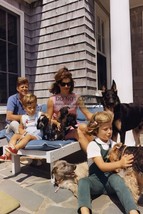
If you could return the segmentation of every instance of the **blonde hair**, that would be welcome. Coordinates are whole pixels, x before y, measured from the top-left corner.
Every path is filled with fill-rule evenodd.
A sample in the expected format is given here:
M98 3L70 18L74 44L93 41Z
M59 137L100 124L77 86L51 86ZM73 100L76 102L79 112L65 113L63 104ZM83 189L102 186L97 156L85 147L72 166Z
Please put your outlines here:
M102 111L103 112L98 112L94 113L92 117L87 126L87 133L90 135L97 135L99 127L105 123L112 123L113 121L113 116L114 116L112 112Z
M37 102L37 97L33 94L29 93L27 94L23 97L22 102L23 106L26 107L28 105L30 105L34 103L36 106Z
M23 77L18 77L17 82L17 87L19 87L21 85L25 84L29 86L29 82L27 78Z

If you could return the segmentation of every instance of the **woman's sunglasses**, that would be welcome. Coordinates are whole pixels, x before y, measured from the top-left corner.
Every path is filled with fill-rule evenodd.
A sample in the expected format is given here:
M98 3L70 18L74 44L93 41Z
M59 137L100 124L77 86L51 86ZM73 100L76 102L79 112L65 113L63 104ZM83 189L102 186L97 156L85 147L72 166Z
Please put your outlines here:
M60 85L63 87L68 86L69 88L72 84L72 82L66 82L68 83L62 82L60 82Z

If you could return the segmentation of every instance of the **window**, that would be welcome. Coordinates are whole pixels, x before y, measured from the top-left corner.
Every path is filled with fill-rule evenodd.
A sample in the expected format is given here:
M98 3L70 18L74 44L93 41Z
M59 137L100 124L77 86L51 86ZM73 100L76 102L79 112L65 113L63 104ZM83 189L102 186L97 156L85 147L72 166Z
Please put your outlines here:
M102 90L102 86L107 86L107 67L106 63L105 48L105 30L104 21L100 18L102 17L97 16L97 49L98 47L97 58L98 74L98 89Z
M104 24L104 22L98 15L97 20L97 39L98 43L97 41L98 52L99 51L104 54L105 54L105 38L104 27L105 29Z
M20 36L19 27L20 23L19 20L19 16L1 7L0 8L0 20L2 20L0 23L0 83L1 81L0 88L0 104L4 104L8 101L7 100L8 97L16 92L16 85L17 77L19 76L20 68L20 64L19 51L20 47L19 40L19 34Z
M16 84L17 76L25 76L25 61L24 34L24 12L3 0L0 0L0 114L5 114L5 106L7 102L7 98L12 94L16 92Z

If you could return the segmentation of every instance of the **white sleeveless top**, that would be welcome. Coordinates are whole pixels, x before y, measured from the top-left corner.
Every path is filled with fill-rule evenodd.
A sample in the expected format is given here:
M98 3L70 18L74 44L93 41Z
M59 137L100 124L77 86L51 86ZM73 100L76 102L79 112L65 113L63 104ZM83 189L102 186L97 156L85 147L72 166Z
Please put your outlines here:
M28 133L37 137L37 139L41 139L42 137L42 133L40 129L37 129L37 121L40 116L42 112L37 112L32 116L26 115L22 115L22 123L27 133Z

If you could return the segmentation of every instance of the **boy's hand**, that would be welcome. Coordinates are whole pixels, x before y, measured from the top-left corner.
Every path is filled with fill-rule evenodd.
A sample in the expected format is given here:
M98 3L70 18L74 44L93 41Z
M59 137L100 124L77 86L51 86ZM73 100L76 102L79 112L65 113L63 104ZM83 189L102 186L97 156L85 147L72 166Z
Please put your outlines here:
M120 161L121 165L121 168L131 167L132 165L132 164L134 157L131 153L130 155L125 154L127 155L123 155Z

